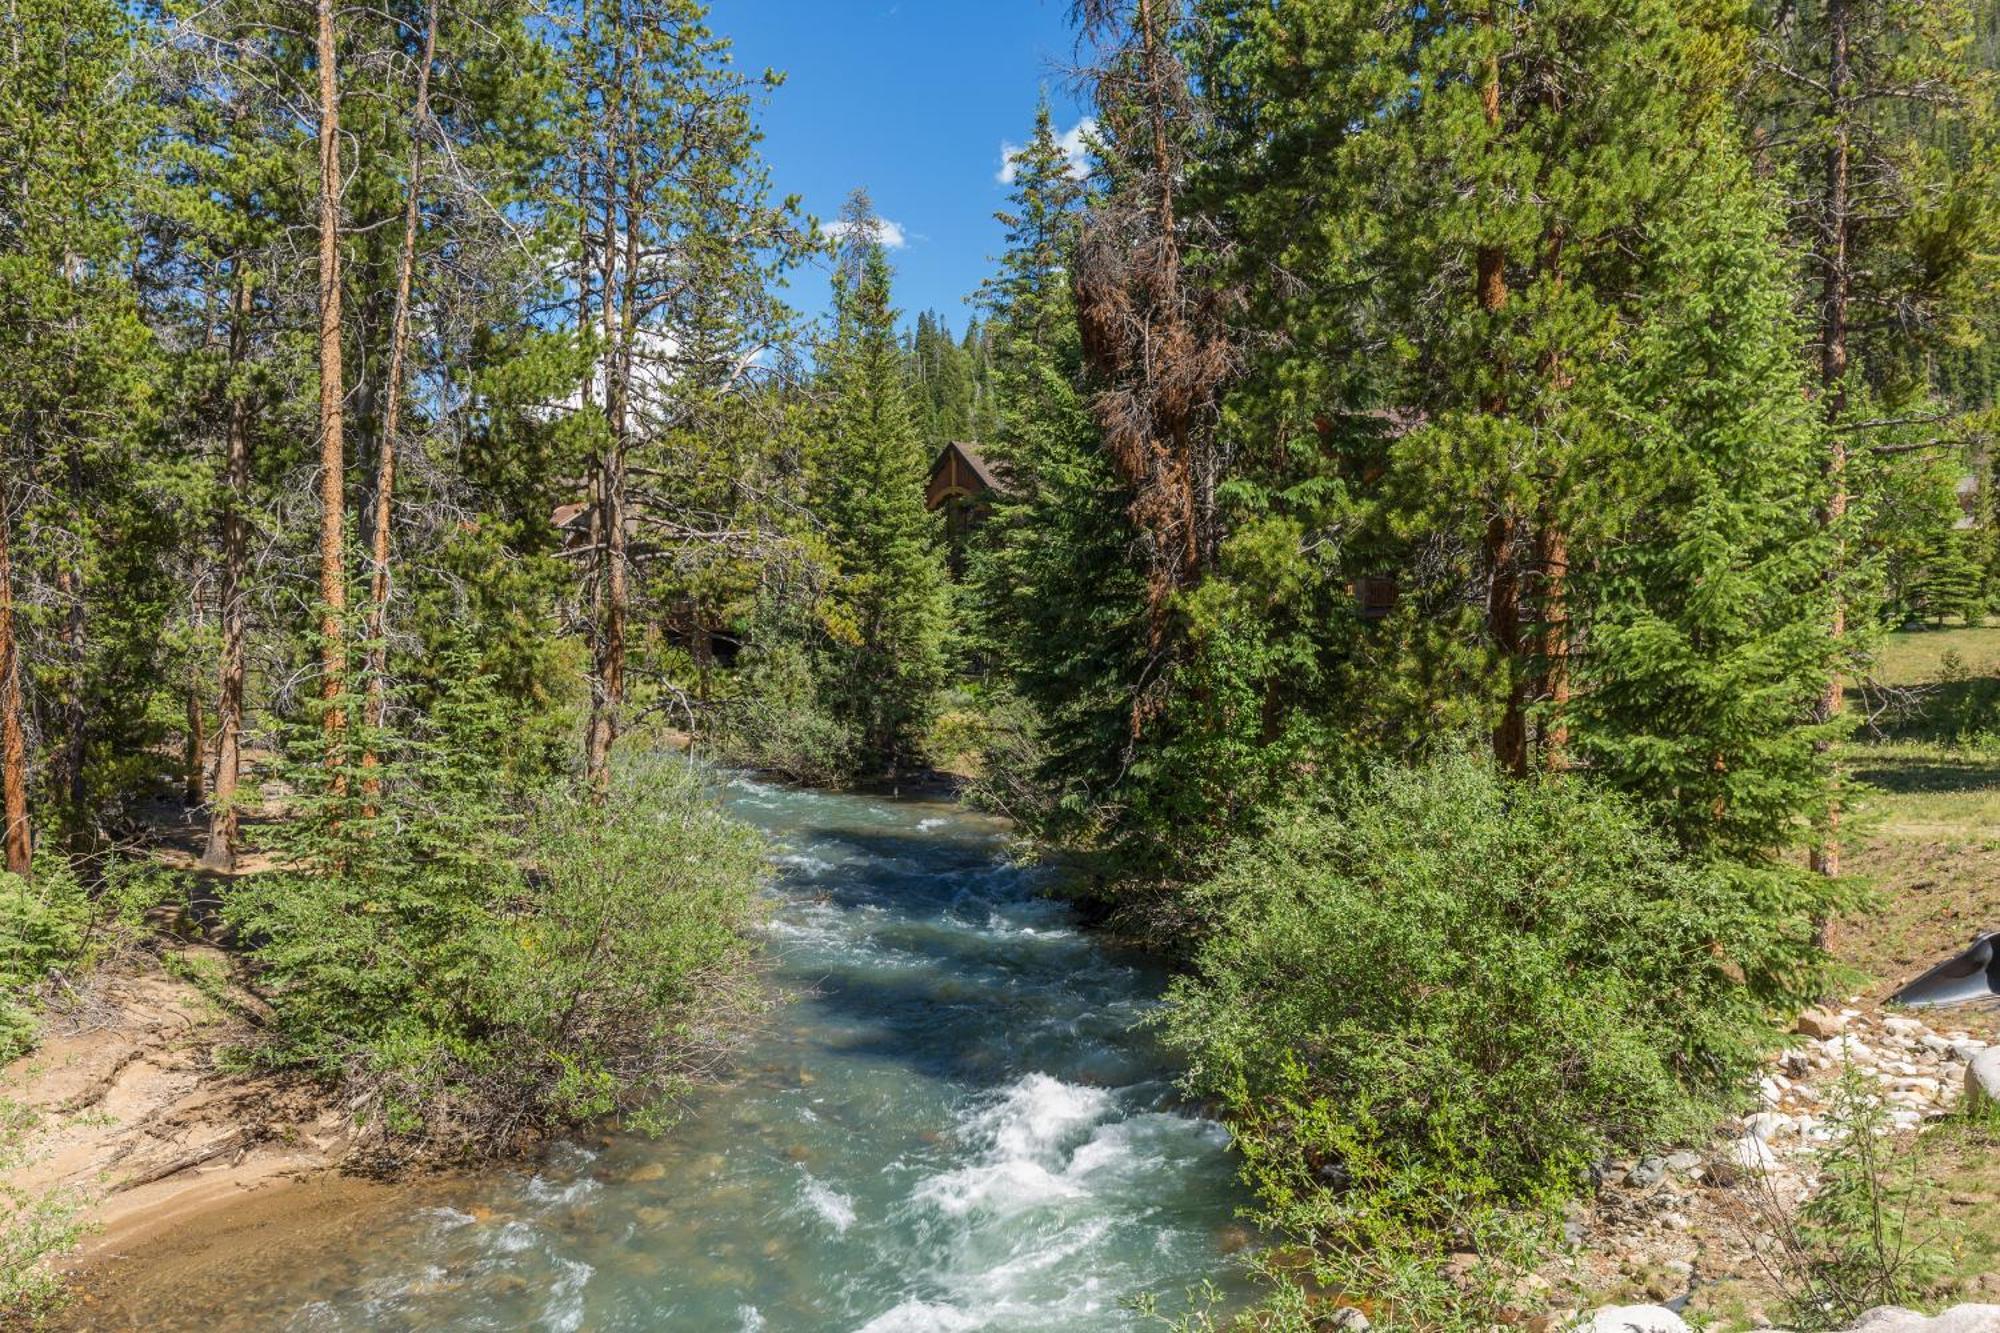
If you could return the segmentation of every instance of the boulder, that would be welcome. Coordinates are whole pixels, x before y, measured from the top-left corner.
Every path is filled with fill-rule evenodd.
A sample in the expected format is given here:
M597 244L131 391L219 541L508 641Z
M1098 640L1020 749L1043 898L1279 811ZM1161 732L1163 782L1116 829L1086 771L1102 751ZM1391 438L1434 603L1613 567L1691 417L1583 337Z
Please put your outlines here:
M1966 1075L1966 1094L1968 1111L1980 1114L2000 1113L2000 1046L1979 1051L1969 1062Z
M1809 1009L1802 1012L1797 1019L1795 1030L1805 1036L1823 1040L1840 1034L1845 1029L1846 1019L1822 1010Z
M1576 1327L1575 1333L1690 1333L1689 1327L1679 1314L1662 1306L1652 1305L1605 1307L1592 1312Z

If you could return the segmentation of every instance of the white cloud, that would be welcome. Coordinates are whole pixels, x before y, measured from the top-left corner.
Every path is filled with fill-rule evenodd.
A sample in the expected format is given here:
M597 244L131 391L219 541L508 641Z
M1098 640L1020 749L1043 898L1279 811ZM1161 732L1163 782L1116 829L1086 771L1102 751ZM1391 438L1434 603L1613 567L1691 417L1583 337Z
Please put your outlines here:
M908 236L902 224L886 219L877 219L875 223L875 239L887 249L895 250L903 248L908 244ZM853 223L843 220L838 220L823 225L822 232L827 238L837 243L844 240L855 227Z
M1069 161L1069 174L1080 181L1088 175L1087 139L1096 132L1097 123L1093 117L1084 117L1070 130L1058 136L1057 143ZM1017 160L1025 147L1004 140L1001 146L1002 165L996 178L1003 184L1013 184L1018 176Z

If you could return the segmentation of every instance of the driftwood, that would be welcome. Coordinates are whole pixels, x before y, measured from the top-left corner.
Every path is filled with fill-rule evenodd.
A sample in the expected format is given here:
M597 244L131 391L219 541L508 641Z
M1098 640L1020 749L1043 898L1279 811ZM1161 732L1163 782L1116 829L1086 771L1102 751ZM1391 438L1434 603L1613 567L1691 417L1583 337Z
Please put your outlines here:
M247 1132L240 1128L226 1133L216 1140L144 1169L113 1186L109 1192L116 1194L159 1181L204 1164L233 1151L249 1149L250 1141Z

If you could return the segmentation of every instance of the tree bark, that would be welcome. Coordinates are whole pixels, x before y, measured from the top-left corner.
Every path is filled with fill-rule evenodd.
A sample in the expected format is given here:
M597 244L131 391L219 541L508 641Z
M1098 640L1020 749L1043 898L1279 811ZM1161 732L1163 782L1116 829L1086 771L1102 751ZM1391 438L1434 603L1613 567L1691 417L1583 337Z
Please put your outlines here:
M637 280L638 238L629 221L636 211L628 208L621 276L616 195L612 185L617 173L616 144L608 148L609 167L602 182L605 193L602 272L604 351L604 397L609 439L598 466L596 505L601 527L601 569L600 616L594 664L593 705L588 738L587 781L600 798L609 791L610 756L619 732L624 695L625 637L629 600L625 512L625 466L634 289ZM628 192L638 187L628 170L626 184Z
M1528 767L1526 714L1527 683L1522 664L1520 561L1520 521L1507 497L1498 497L1486 528L1485 551L1489 574L1487 616L1489 634L1501 659L1505 688L1502 711L1491 735L1495 761L1506 772L1524 776ZM1483 245L1476 250L1476 299L1480 309L1491 317L1504 309L1508 299L1503 248ZM1497 136L1502 124L1498 50L1487 59L1481 90L1482 109L1489 130ZM1498 348L1491 359L1493 382L1481 396L1481 412L1495 417L1506 414L1507 404L1499 382L1505 366ZM1489 29L1496 22L1490 9L1481 20ZM1497 339L1500 331L1489 324L1488 335Z
M1851 183L1851 128L1847 102L1850 62L1847 0L1828 0L1826 10L1829 39L1827 97L1834 135L1827 151L1822 241L1821 390L1829 430L1825 470L1829 488L1822 516L1823 526L1835 534L1834 596L1829 631L1836 645L1845 637L1846 606L1839 582L1843 559L1837 547L1847 508L1847 450L1838 426L1846 408L1849 320L1852 286L1849 250L1852 226ZM1837 799L1830 802L1820 844L1811 852L1811 868L1831 878L1840 875L1839 827L1841 814ZM1821 721L1833 721L1844 707L1844 679L1837 663L1818 709ZM1819 931L1823 944L1831 925L1822 921Z
M184 802L190 808L200 807L205 795L205 769L207 745L206 717L201 688L201 676L195 653L191 652L189 657L185 698L186 728L186 743L184 757ZM200 590L202 578L197 570L191 628L197 641L205 620Z
M1567 536L1558 519L1546 516L1538 534L1537 563L1541 573L1542 624L1541 629L1542 693L1547 715L1541 730L1541 764L1547 771L1559 772L1569 768L1567 711L1570 700L1570 633L1567 593L1568 555Z
M390 582L390 525L416 245L418 240L424 162L422 137L429 114L429 88L438 30L438 8L434 0L428 11L417 85L411 139L411 160L398 265L389 359L384 387L383 419L378 452L372 530L370 607L366 629L368 661L364 722L370 736L379 733L386 717L387 617ZM374 797L381 788L372 742L363 748L363 796Z
M27 757L23 719L23 705L14 617L9 545L10 499L4 476L0 474L0 851L4 851L4 869L25 878L31 871L31 843L27 795Z
M346 718L342 702L346 675L344 547L344 474L341 258L340 253L340 173L337 62L333 0L317 0L316 56L318 65L319 131L319 340L322 520L320 546L322 697L327 705L323 722L327 745L326 765L335 770L335 791L345 792L345 778L340 774Z
M232 382L226 441L224 512L222 522L222 561L219 610L221 636L217 700L217 761L211 798L208 840L202 865L226 873L234 870L238 820L235 804L240 777L247 654L247 576L251 406L248 393L235 381L248 355L251 290L239 258L232 297L229 355Z

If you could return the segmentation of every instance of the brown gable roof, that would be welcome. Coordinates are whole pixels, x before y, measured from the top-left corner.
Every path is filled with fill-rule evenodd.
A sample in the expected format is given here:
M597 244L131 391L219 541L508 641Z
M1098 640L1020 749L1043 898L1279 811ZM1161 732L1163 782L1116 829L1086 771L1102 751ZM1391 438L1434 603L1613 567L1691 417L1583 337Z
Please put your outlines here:
M932 465L930 475L934 480L946 466L955 452L975 477L989 489L999 489L999 483L976 445L970 443L953 441L946 444L940 451Z

